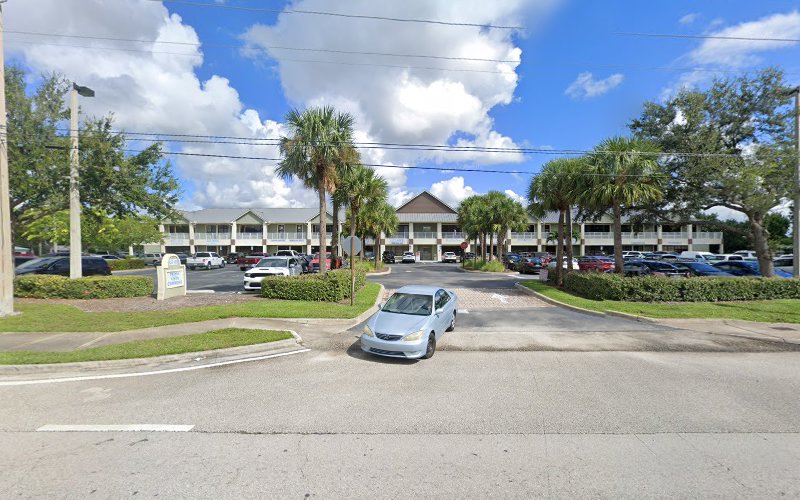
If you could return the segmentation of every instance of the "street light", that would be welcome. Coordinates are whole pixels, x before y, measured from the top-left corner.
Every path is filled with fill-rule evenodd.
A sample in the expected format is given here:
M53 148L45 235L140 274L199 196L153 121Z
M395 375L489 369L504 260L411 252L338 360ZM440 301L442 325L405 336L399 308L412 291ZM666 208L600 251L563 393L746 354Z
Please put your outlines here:
M79 188L79 152L78 123L78 95L85 97L94 97L95 93L92 89L73 83L70 98L70 135L71 139L70 162L70 279L82 278L82 265L81 258L82 254L81 237L81 210Z

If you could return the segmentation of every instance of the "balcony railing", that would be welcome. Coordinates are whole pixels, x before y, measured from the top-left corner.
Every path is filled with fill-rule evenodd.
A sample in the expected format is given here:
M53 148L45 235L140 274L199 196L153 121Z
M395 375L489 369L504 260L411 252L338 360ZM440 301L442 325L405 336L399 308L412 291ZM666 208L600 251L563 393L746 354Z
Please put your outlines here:
M583 237L587 240L594 239L602 239L604 240L609 239L613 239L613 232L585 232Z
M409 233L395 233L388 236L387 235L387 239L409 239Z
M686 232L662 232L662 239L677 239L684 240L688 239L688 233Z
M723 238L723 232L698 232L693 234L693 239L707 241L712 241L716 240L721 241Z
M463 232L453 231L449 231L447 232L443 232L442 235L442 239L445 240L451 241L453 240L462 241L464 240L464 236Z
M623 233L623 240L633 240L637 241L650 240L656 240L658 236L656 232L640 232L638 233Z
M236 236L236 241L245 240L254 240L261 241L263 238L263 233L249 232L239 232Z
M537 232L511 232L511 239L515 241L526 241L537 240Z
M189 243L190 237L188 233L165 233L164 236L164 243L167 245L188 245Z
M413 238L416 239L437 239L437 233L435 232L414 232L413 234Z
M268 241L300 241L305 242L306 238L305 233L268 233ZM319 239L319 234L315 232L316 238Z
M226 244L230 244L230 233L195 233L195 240L203 241L210 242L208 241L217 242L221 242Z

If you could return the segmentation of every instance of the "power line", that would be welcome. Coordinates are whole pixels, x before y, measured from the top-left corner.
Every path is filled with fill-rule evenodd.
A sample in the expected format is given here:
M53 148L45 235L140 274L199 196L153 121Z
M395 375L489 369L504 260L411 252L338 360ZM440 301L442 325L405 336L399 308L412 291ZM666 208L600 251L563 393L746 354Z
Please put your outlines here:
M416 23L468 27L473 27L497 29L512 30L524 30L523 26L510 26L475 23L446 21L430 19L414 18L406 18L382 16L340 13L295 9L281 9L257 7L249 7L220 4L203 3L184 0L149 0L156 2L167 2L175 4L202 7L217 8L253 12L262 12L290 14L302 14L348 18L410 23Z
M731 36L717 35L702 35L680 34L652 33L628 32L618 32L614 35L641 37L668 38L691 39L710 39L725 40L748 41L767 41L778 42L795 43L800 42L800 39L780 38L756 37Z
M423 58L427 59L482 62L507 63L520 63L520 60L461 57L420 54L362 51L353 51L321 48L297 47L257 44L262 49L279 50L357 55L369 55L393 57ZM24 31L5 30L4 34L16 34L21 35L94 40L127 42L132 43L146 43L175 45L197 47L232 48L237 49L247 48L245 46L233 44L214 44L146 39L137 39L82 35L58 34ZM184 55L195 55L193 54L180 54Z

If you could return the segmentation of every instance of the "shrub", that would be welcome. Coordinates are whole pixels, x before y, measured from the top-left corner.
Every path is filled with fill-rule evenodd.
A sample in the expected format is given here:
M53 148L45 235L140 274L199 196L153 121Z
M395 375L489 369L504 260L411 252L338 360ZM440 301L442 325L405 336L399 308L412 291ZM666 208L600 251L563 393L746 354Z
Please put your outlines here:
M107 261L112 272L113 271L126 270L141 269L145 268L145 264L144 260L136 258L127 258L120 260L111 260Z
M283 276L267 277L263 279L261 293L262 297L275 299L315 301L338 302L350 297L350 269L341 269L321 274L310 274L295 276ZM363 270L355 269L355 290L358 291L366 285L366 275Z
M501 272L505 270L504 265L500 261L494 260L490 261L474 260L469 260L464 262L464 267L468 269L484 271L485 272Z
M590 299L643 302L705 302L783 299L800 299L800 279L764 278L723 278L701 277L682 279L655 277L624 277L611 273L577 272L566 275L564 285L566 289L576 294Z
M15 297L48 299L52 298L69 299L98 299L128 297L138 297L152 295L154 288L154 282L151 277L131 276L97 276L81 278L72 280L66 277L53 275L31 275L15 278Z

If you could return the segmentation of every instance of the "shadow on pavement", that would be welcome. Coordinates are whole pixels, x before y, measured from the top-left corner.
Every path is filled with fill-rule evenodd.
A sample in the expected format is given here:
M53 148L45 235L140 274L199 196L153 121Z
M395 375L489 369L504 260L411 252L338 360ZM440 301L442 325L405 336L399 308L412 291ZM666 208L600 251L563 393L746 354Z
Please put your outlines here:
M415 359L405 359L380 356L364 352L361 348L360 341L356 340L346 351L349 356L356 359L383 364L402 365L412 365L417 363L421 360Z

